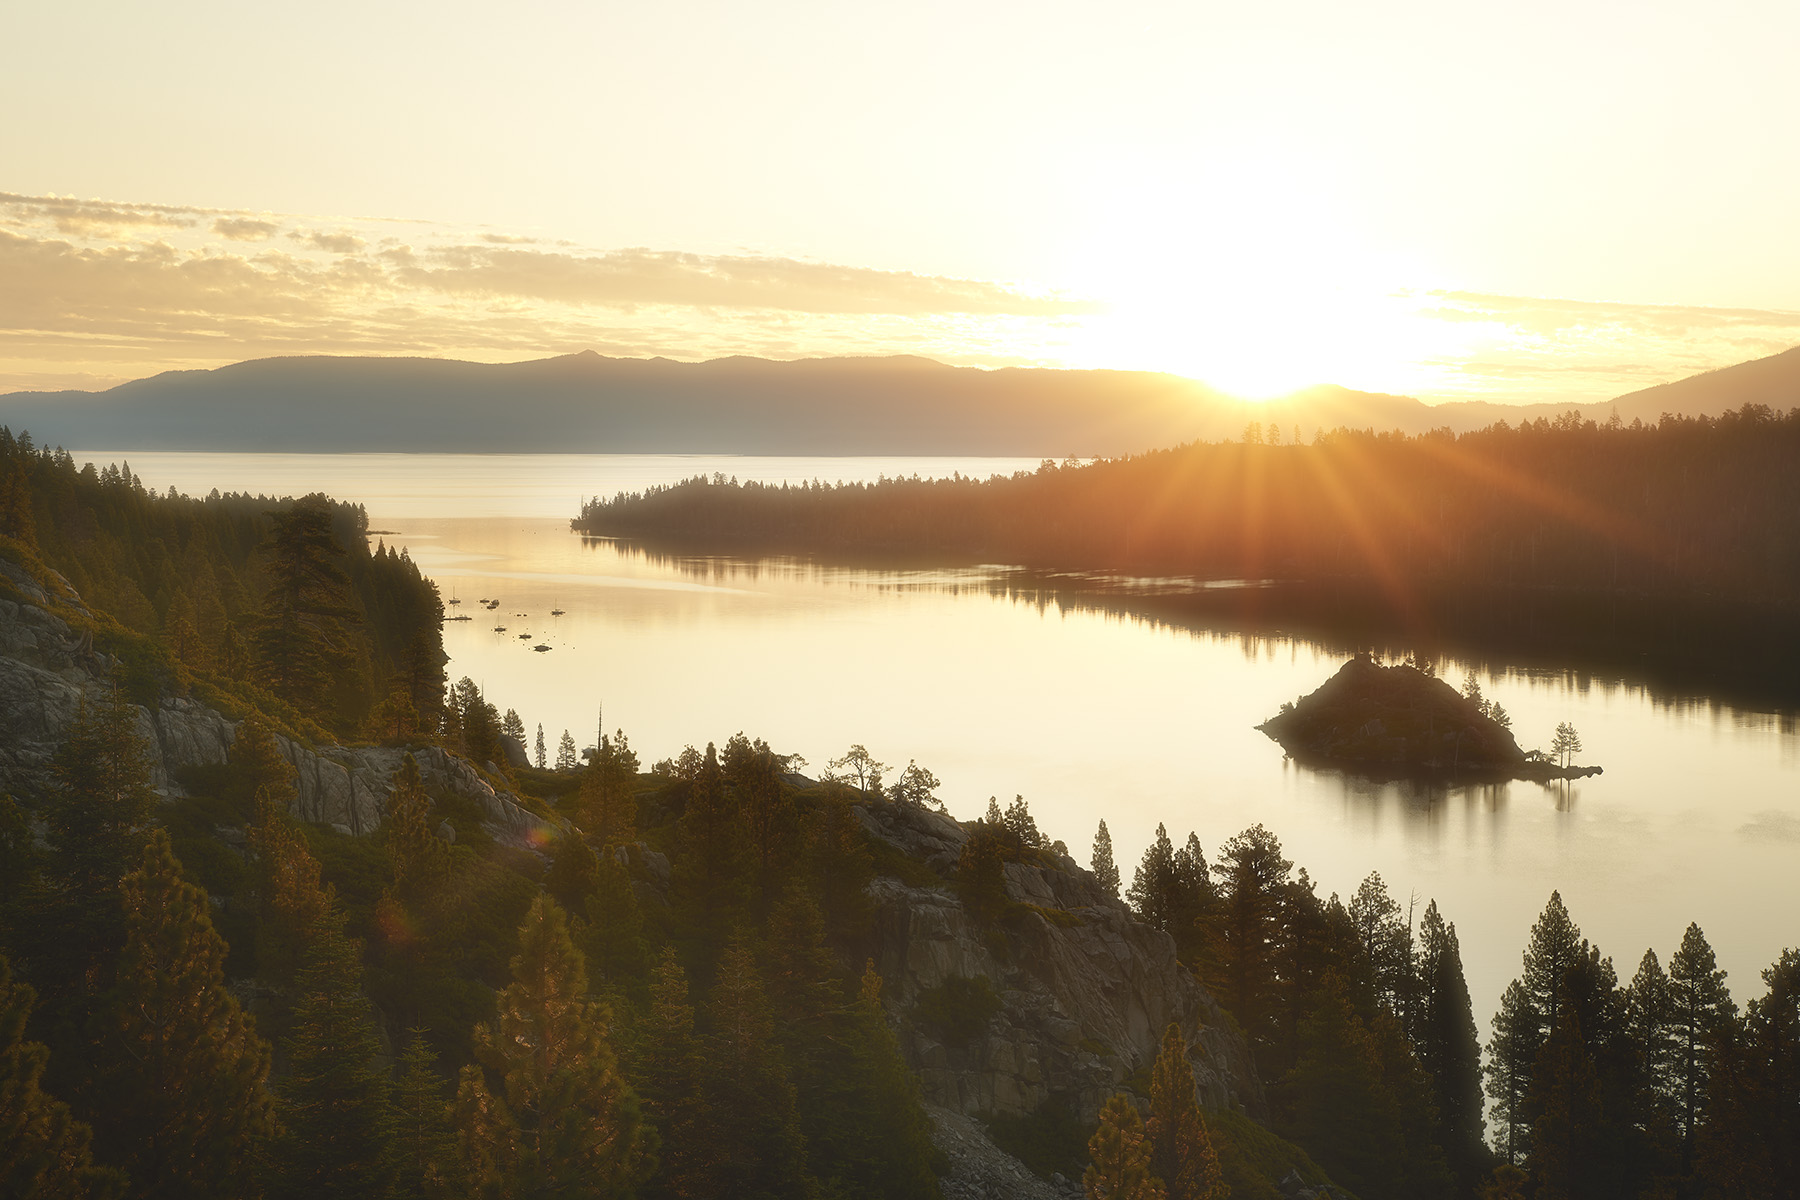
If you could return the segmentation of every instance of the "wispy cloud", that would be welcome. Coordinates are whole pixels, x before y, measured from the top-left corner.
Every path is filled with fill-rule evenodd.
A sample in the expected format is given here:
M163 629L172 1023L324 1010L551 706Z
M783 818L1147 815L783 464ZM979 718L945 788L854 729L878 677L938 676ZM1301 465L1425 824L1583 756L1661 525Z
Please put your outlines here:
M88 388L172 368L205 367L271 354L411 354L506 361L589 348L612 354L704 358L730 354L794 357L823 354L912 353L968 364L1143 366L1114 358L1106 332L1122 318L1090 298L991 280L937 276L771 255L694 253L650 248L589 248L529 233L455 227L416 219L301 215L0 193L0 391L61 386ZM1586 403L1786 348L1800 340L1800 313L1753 309L1639 305L1434 290L1386 297L1417 349L1403 360L1405 383L1338 376L1346 386L1409 391L1424 398ZM1184 337L1175 313L1169 337Z
M464 230L424 222L305 217L0 194L0 391L55 381L89 387L111 367L123 377L276 353L416 353L502 359L581 349L694 358L741 352L787 357L821 353L914 352L964 361L1018 362L1021 329L1093 310L1091 302L989 282L752 255L704 255L647 249L591 250L526 235Z

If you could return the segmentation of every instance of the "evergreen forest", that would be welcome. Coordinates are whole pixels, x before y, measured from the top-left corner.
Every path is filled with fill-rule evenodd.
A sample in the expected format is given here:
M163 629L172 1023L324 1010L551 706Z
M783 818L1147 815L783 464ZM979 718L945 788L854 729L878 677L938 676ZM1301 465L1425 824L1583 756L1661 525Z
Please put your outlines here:
M361 511L326 500L148 494L125 467L97 471L8 435L0 438L0 599L10 620L32 603L25 584L58 596L98 675L37 785L0 800L0 1195L46 1197L937 1197L949 1167L897 1029L908 1022L976 1040L1006 999L975 978L898 1010L876 962L879 890L905 886L966 912L1000 954L1027 928L1077 926L1104 914L1021 901L1013 884L1022 867L1074 876L1157 931L1219 1005L1218 1031L1245 1044L1265 1098L1257 1107L1201 1104L1186 1035L1170 1025L1157 1052L1089 1117L1060 1105L985 1121L990 1138L1039 1174L1099 1200L1274 1200L1293 1175L1315 1194L1369 1199L1800 1196L1800 961L1792 949L1734 998L1699 927L1622 974L1550 895L1485 1040L1475 1024L1453 914L1402 902L1373 874L1347 899L1323 895L1270 830L1254 825L1210 851L1161 827L1127 882L1102 822L1084 867L1016 801L956 826L958 853L935 866L876 834L873 813L943 814L934 777L916 763L893 775L858 745L820 772L741 733L647 766L616 729L583 756L566 733L555 761L470 680L445 680L437 591L404 556L374 546ZM385 747L401 757L373 835L298 820L291 748L300 744ZM226 762L183 770L171 799L155 790L142 710L176 699L207 704L239 721ZM475 802L427 783L421 760L449 753L531 815L531 837L507 837ZM1137 460L962 489L1046 486L1088 471L1150 469ZM1663 431L1573 431L1545 436L1661 438ZM1787 565L1765 561L1771 596Z
M1679 682L1793 698L1800 659L1800 413L1748 405L1716 418L1666 415L1658 424L1584 421L1575 413L1457 435L1447 430L1415 436L1344 429L1312 432L1252 424L1239 442L1200 443L1092 463L1045 461L1037 471L993 478L889 479L873 484L768 485L711 477L587 502L572 525L583 534L636 540L655 550L794 554L963 564L1005 563L1058 572L1090 572L1099 591L1112 579L1131 606L1255 628L1298 629L1353 644L1386 637L1449 642L1497 654L1628 667ZM1238 581L1247 586L1182 589L1183 579Z

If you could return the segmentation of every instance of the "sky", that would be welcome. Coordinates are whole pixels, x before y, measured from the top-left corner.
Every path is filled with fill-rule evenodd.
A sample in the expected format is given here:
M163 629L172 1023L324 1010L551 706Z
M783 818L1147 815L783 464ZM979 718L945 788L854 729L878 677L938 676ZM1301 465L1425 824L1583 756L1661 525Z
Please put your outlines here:
M0 51L0 389L99 387L159 371L294 353L413 354L507 361L575 351L680 357L917 353L956 363L1168 370L1256 398L1323 381L1438 400L1590 402L1800 344L1800 71L1800 6L1789 3L1132 3L459 3L64 3L14 6Z

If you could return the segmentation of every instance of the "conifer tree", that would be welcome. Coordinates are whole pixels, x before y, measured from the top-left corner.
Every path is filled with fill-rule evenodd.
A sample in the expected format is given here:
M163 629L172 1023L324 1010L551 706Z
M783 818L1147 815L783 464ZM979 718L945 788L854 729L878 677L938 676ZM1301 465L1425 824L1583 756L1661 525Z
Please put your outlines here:
M841 1189L851 1194L897 1200L934 1200L940 1194L932 1164L935 1153L931 1139L931 1124L921 1103L918 1079L907 1067L881 1002L882 979L869 961L862 976L847 1038L851 1087L840 1091L844 1109L836 1123L840 1137L827 1148Z
M1430 1077L1439 1118L1439 1141L1464 1193L1471 1190L1486 1161L1480 1047L1454 925L1444 922L1435 902L1431 901L1421 922L1417 969L1419 992L1413 1043L1421 1066Z
M1004 815L997 801L997 797L991 795L984 814L983 822L993 828L1004 828L1005 822Z
M1565 1011L1540 1053L1534 1071L1534 1087L1538 1094L1537 1110L1532 1127L1530 1156L1527 1165L1538 1200L1580 1200L1602 1194L1604 1181L1599 1169L1601 1157L1597 1152L1602 1120L1599 1082L1582 1033L1579 1015L1572 1009Z
M1150 1115L1145 1124L1151 1146L1151 1172L1163 1181L1168 1200L1224 1200L1227 1193L1215 1152L1197 1101L1196 1086L1186 1040L1178 1025L1171 1023L1166 1029L1158 1057L1153 1064L1150 1089Z
M1725 982L1726 973L1717 967L1715 955L1698 925L1691 922L1676 953L1671 957L1668 976L1669 1026L1673 1044L1673 1097L1677 1126L1681 1139L1682 1174L1692 1171L1696 1131L1702 1119L1710 1080L1709 1050L1725 1036L1737 1014Z
M1537 1052L1542 1043L1541 1025L1523 982L1516 980L1507 986L1493 1020L1484 1073L1488 1096L1493 1100L1499 1150L1509 1164L1518 1164L1529 1151L1529 1123L1526 1108Z
M723 774L714 746L709 744L697 776L689 787L685 808L676 829L683 854L677 861L676 880L682 903L701 937L715 952L722 946L736 915L742 911L745 899L742 875L745 848L740 814L726 792Z
M321 915L312 933L297 984L293 1026L284 1043L288 1068L277 1090L276 1114L281 1130L270 1151L269 1196L302 1200L323 1196L385 1196L394 1189L400 1164L390 1080L376 1062L382 1050L370 1006L361 993L361 945L341 932L342 916L334 911Z
M157 796L151 788L147 741L136 732L138 710L111 686L94 698L83 697L67 738L52 761L53 789L44 811L51 873L89 919L110 923L119 881L137 862Z
M1393 900L1379 872L1372 872L1359 886L1347 909L1368 972L1373 998L1402 1020L1407 1019L1414 969L1410 931L1402 918L1400 906Z
M714 1140L720 1194L752 1200L812 1197L817 1194L817 1183L808 1171L806 1148L798 1118L794 1090L774 1036L772 1012L749 947L735 939L721 957L710 1003L712 1033L707 1040L705 1090L706 1126Z
M290 815L265 799L259 803L259 818L248 839L255 863L258 895L258 970L273 981L284 982L292 978L306 952L307 944L335 903L330 887L321 883L321 866L311 853L304 836Z
M559 742L558 751L554 769L560 772L574 770L579 764L579 757L575 742L569 731L565 728Z
M703 1125L705 1117L700 1076L700 1048L694 1032L695 1011L688 998L688 980L670 946L651 973L650 1004L641 1028L636 1075L643 1081L644 1112L661 1135L660 1163L644 1191L650 1197L702 1197L720 1194L712 1146Z
M400 1061L400 1072L393 1088L392 1109L396 1200L441 1200L454 1194L449 1182L455 1155L455 1140L451 1126L451 1107L444 1095L444 1082L437 1072L434 1056L421 1029L413 1029Z
M40 1197L44 1200L107 1200L122 1193L125 1180L115 1172L95 1165L91 1154L91 1128L73 1118L68 1106L43 1091L40 1085L49 1052L41 1043L25 1040L25 1027L37 1000L30 986L12 979L10 965L0 956L0 1197Z
M1647 948L1625 996L1625 1026L1627 1035L1638 1060L1638 1068L1646 1090L1647 1124L1658 1133L1668 1135L1675 1129L1677 1098L1681 1090L1678 1082L1677 1055L1669 980L1654 950Z
M362 619L352 602L349 579L339 564L345 553L333 532L331 512L322 496L307 496L285 510L268 512L272 529L262 548L264 565L270 582L252 638L259 680L275 694L311 714L317 714L335 675L356 658L350 629Z
M1215 946L1209 951L1209 972L1217 994L1255 1045L1266 1046L1271 1043L1275 985L1274 950L1281 934L1281 912L1292 863L1283 856L1278 839L1259 824L1230 839L1223 848L1215 868L1220 894Z
M1341 985L1326 989L1301 1027L1297 1064L1280 1082L1274 1100L1283 1118L1277 1130L1306 1149L1332 1177L1359 1195L1400 1195L1408 1133L1394 1094L1384 1085L1380 1049L1366 1024L1354 1013Z
M599 979L614 989L625 990L627 985L643 979L648 965L643 916L629 872L614 854L609 853L597 859L592 888L584 902L587 928L585 945L589 963Z
M1115 862L1111 837L1103 818L1099 823L1092 850L1091 869L1097 883L1111 895L1118 896L1121 883L1120 873Z
M509 708L506 712L501 723L501 731L504 735L513 739L523 748L525 744L525 729L522 719L515 709Z
M542 770L546 769L548 765L544 729L541 721L537 727L535 746L534 762L537 769Z
M127 934L114 988L102 1015L101 1049L106 1058L96 1116L96 1136L105 1157L123 1164L133 1183L133 1195L154 1198L228 1194L245 1177L262 1141L272 1132L271 1100L264 1088L270 1053L222 980L226 947L212 926L206 895L184 880L165 833L152 833L139 866L122 883Z
M404 900L414 899L442 875L448 864L448 846L437 836L431 819L433 804L425 789L421 773L415 758L409 753L403 757L387 799L383 827L383 840L389 864L391 882L395 895Z
M623 731L617 731L614 737L601 737L595 758L582 777L578 802L585 833L591 844L598 850L636 840L637 833L637 809L636 782L640 763Z
M1162 1181L1151 1172L1151 1148L1139 1113L1125 1094L1119 1093L1110 1098L1102 1109L1097 1127L1088 1144L1090 1163L1084 1172L1082 1182L1087 1200L1165 1200L1165 1191Z
M1159 823L1152 843L1146 850L1125 897L1140 920L1166 932L1172 932L1169 927L1175 886L1175 851L1164 824Z
M608 1040L610 1013L589 998L584 958L572 944L562 910L548 897L535 899L520 930L520 953L512 961L513 982L498 996L496 1018L475 1031L477 1059L501 1082L500 1095L493 1094L481 1067L464 1067L457 1100L459 1142L469 1179L479 1195L510 1198L586 1194L604 1196L628 1196L653 1165L654 1134L643 1125L635 1096L618 1073Z

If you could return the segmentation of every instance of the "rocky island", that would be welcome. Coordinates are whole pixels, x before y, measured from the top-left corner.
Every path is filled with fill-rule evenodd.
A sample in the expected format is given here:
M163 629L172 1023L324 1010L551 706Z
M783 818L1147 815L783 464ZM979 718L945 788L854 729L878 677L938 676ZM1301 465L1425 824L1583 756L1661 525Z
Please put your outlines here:
M1282 746L1289 756L1306 765L1338 768L1374 777L1474 781L1569 779L1601 774L1600 767L1562 766L1543 754L1521 750L1508 724L1492 715L1498 711L1475 697L1466 696L1444 681L1410 664L1383 666L1364 653L1353 658L1319 688L1255 727Z

